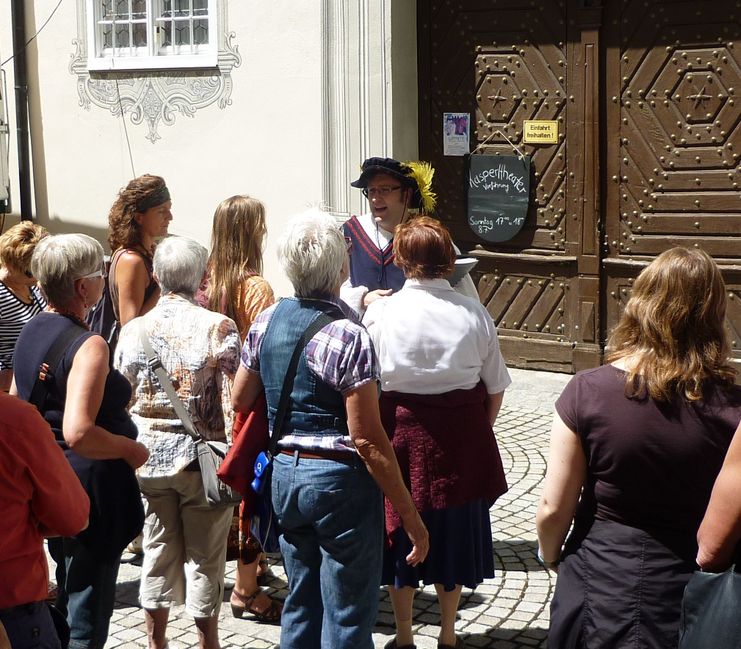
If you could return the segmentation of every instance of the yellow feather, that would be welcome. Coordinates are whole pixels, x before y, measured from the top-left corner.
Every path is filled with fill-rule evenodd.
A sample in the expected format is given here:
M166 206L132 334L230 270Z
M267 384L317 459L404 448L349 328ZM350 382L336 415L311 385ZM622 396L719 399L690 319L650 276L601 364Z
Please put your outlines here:
M436 203L436 195L432 189L432 181L435 171L429 162L421 161L412 161L402 163L411 169L409 175L416 183L421 197L422 211L426 214L431 214L434 210Z

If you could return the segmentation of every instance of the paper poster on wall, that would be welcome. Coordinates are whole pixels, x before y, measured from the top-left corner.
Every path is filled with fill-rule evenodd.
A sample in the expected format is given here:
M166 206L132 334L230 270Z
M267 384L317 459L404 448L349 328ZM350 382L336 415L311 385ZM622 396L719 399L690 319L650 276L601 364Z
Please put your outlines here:
M443 114L443 152L445 156L462 156L467 155L470 151L470 113L459 113L447 112Z
M469 160L467 219L471 229L478 237L491 242L500 242L512 239L524 226L529 204L530 188L530 156L472 155Z

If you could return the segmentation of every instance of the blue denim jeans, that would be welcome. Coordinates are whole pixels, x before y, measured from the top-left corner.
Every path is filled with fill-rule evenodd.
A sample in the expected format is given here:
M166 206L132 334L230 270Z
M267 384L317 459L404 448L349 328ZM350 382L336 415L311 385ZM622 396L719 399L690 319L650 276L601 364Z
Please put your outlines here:
M383 544L383 520L382 493L357 456L346 463L320 459L300 459L291 455L277 454L273 462L272 501L282 532L280 540L289 586L281 621L281 649L373 649L372 630L377 616Z
M56 573L59 595L56 603L61 612L66 615L70 630L69 649L102 649L106 642L115 599L115 592L120 560L120 556L112 560L104 560L91 553L85 546L73 538L57 538L49 540L49 550L52 557L57 564Z

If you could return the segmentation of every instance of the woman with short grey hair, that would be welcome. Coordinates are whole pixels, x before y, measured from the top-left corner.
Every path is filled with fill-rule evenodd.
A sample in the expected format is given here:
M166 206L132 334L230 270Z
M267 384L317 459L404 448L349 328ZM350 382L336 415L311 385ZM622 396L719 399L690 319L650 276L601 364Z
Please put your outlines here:
M153 266L162 294L168 293L190 295L195 294L203 279L209 252L198 242L190 238L173 236L165 239L160 243L155 254Z
M313 297L333 294L336 286L342 283L344 265L347 259L347 243L342 233L330 215L317 209L312 209L296 218L291 227L286 230L278 240L278 255L281 265L292 284L297 297Z
M102 337L88 330L85 320L86 314L101 297L104 285L103 249L97 241L84 234L64 234L45 238L35 247L30 270L37 279L49 302L47 310L38 314L23 329L16 344L13 392L23 399L34 403L49 424L90 499L90 523L86 530L71 538L56 538L49 541L50 552L57 565L56 574L59 591L57 606L66 614L71 630L70 646L74 649L103 649L113 609L116 582L121 554L126 545L141 531L143 520L142 505L134 470L145 462L148 456L147 449L137 441L137 429L126 411L132 389L124 377L110 366L108 345Z
M198 466L196 446L177 415L167 395L150 368L140 338L141 325L199 432L205 439L223 441L231 437L232 418L231 397L232 382L239 363L240 339L235 323L223 315L206 310L195 303L194 295L206 272L207 250L198 243L185 237L169 237L158 245L153 260L154 272L161 289L161 296L153 310L123 326L117 347L115 364L129 380L133 389L130 413L150 454L149 460L138 470L138 479L145 501L144 554L140 584L140 601L144 610L150 649L164 649L170 606L183 603L187 612L194 617L201 649L218 649L218 615L224 591L225 548L232 515L231 507L211 508L207 503Z
M294 349L308 339L300 355L273 463L272 502L282 532L280 542L290 587L281 618L281 648L321 647L369 649L373 646L371 635L377 612L383 542L382 491L397 509L413 547L405 559L414 566L427 556L428 534L404 485L391 445L380 421L377 390L379 370L370 338L348 309L344 310L339 298L340 285L349 274L348 251L342 234L332 216L316 210L293 219L279 244L279 260L294 286L296 297L283 299L256 317L243 348L242 362L235 380L233 403L236 410L247 413L264 388L272 430L284 381Z

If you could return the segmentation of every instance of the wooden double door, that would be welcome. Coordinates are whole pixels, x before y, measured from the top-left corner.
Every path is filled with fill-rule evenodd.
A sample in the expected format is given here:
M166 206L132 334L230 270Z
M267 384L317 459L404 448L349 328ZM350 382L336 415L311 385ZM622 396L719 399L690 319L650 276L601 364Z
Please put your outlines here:
M741 2L715 0L418 0L418 35L420 156L436 167L437 216L447 224L459 245L480 260L474 272L481 299L499 326L501 344L508 364L570 372L601 364L607 335L618 319L635 277L657 254L673 246L701 247L721 265L729 291L728 324L736 358L741 360L741 202L739 160L741 153ZM514 147L531 158L531 196L524 228L511 240L494 244L478 238L469 227L466 214L467 158L443 155L443 113L460 112L471 114L471 150L488 154L511 154ZM524 120L556 120L559 133L556 145L523 144Z

